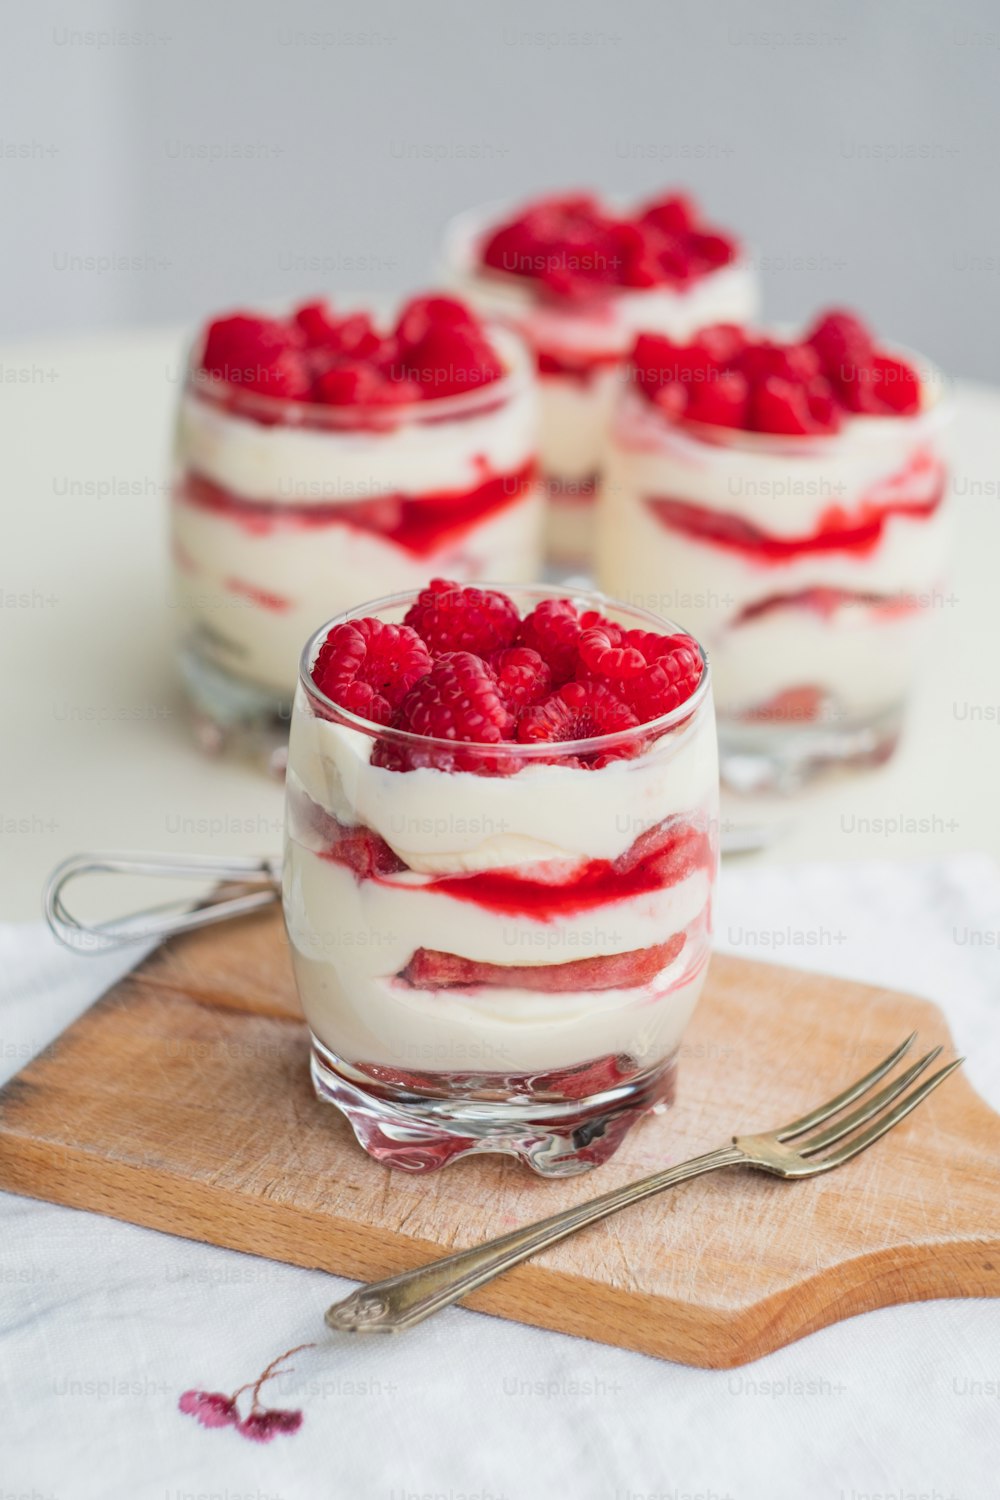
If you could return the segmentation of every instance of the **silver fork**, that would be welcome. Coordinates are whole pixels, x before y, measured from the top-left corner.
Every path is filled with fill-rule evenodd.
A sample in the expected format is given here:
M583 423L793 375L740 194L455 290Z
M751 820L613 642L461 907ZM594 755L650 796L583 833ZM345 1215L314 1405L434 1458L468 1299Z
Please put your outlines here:
M942 1049L937 1046L878 1091L869 1095L869 1090L899 1062L915 1040L914 1032L876 1067L832 1099L793 1122L768 1133L734 1137L731 1144L646 1177L483 1244L358 1289L328 1309L324 1320L331 1329L340 1332L396 1332L412 1327L536 1253L622 1209L687 1180L724 1167L746 1166L790 1181L815 1176L846 1163L873 1144L909 1114L965 1060L959 1057L907 1092L910 1084L938 1057ZM858 1108L840 1113L860 1099Z

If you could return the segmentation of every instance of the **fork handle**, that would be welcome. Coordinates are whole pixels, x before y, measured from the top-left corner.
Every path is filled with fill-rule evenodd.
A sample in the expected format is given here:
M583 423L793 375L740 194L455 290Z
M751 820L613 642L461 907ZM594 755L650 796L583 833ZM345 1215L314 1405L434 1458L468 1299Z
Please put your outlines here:
M666 1169L470 1249L437 1260L426 1265L359 1288L327 1310L325 1321L332 1330L340 1332L397 1332L416 1325L439 1310L459 1300L522 1261L583 1228L677 1184L714 1170L746 1162L745 1154L733 1144Z

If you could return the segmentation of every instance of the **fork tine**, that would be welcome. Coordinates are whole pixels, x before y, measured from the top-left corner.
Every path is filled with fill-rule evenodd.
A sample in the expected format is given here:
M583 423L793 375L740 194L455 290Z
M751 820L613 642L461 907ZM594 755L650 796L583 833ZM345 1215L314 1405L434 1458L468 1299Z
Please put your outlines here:
M906 1040L873 1069L833 1099L815 1109L808 1114L775 1132L776 1138L782 1142L791 1139L816 1125L820 1124L857 1099L872 1085L888 1073L913 1044L917 1034L913 1031Z
M937 1046L895 1078L876 1094L866 1097L858 1108L835 1120L824 1129L802 1141L796 1147L800 1155L809 1156L838 1141L879 1113L899 1096L941 1053L943 1047Z
M877 1119L859 1134L847 1140L828 1156L818 1161L814 1160L809 1164L815 1171L825 1171L847 1162L883 1136L912 1111L953 1072L964 1063L965 1058L958 1058L938 1071L903 1098L883 1116Z

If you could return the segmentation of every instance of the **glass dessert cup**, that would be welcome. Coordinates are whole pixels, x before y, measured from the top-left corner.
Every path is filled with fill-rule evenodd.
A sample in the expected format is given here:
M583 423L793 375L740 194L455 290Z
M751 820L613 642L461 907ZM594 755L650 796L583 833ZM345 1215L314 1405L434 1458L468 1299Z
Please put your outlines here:
M546 557L555 568L569 571L592 565L595 504L620 367L640 330L658 331L683 340L708 324L750 321L757 313L759 301L757 278L748 260L738 260L676 289L662 284L648 289L606 288L591 300L565 299L548 296L541 284L517 275L506 275L482 264L478 249L486 233L505 216L505 207L497 204L463 213L452 220L445 231L444 274L466 300L484 315L515 328L534 353L538 374L541 421L540 468L546 495Z
M938 374L922 367L926 404L915 416L857 416L833 434L786 436L675 422L623 382L613 423L598 521L599 585L638 606L674 613L712 655L723 784L737 793L791 794L828 770L882 764L895 748L933 610L943 602L951 523L945 441L951 411Z
M359 599L417 585L434 573L469 581L500 574L524 581L537 576L541 566L541 496L536 477L537 405L530 359L517 337L505 328L489 330L507 372L501 379L452 395L386 406L327 406L269 396L211 379L192 358L180 402L171 505L175 593L179 620L181 672L201 742L210 750L227 747L280 752L286 742L301 642L333 604L345 610Z
M365 1151L388 1165L419 1173L475 1152L509 1153L545 1177L582 1173L608 1158L641 1115L672 1101L680 1037L701 992L709 956L712 899L717 863L717 756L708 665L693 695L670 714L622 733L574 742L466 746L373 725L325 699L310 676L315 653L332 625L367 614L397 624L416 596L408 593L366 605L324 626L305 648L292 720L286 789L285 916L297 985L312 1035L312 1077L317 1094L343 1111ZM627 626L669 633L673 627L656 617L591 594L573 600ZM370 763L378 739L421 757L421 767L400 772ZM524 610L555 594L549 588L507 590ZM617 750L599 769L578 757Z

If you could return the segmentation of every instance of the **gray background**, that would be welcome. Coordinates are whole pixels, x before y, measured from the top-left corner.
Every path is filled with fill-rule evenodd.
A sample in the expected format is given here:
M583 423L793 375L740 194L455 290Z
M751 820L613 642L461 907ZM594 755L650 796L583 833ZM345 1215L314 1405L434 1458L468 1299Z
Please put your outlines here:
M678 182L693 187L719 222L741 229L760 261L769 316L793 320L834 299L874 316L886 335L922 349L955 372L995 380L1000 276L1000 195L996 188L1000 89L1000 13L986 0L934 5L906 0L742 4L725 0L488 0L324 4L320 1L37 2L7 9L0 100L7 266L0 282L0 335L5 337L142 322L189 321L214 308L320 290L390 289L427 283L442 224L461 207L552 186L592 184L630 196Z

